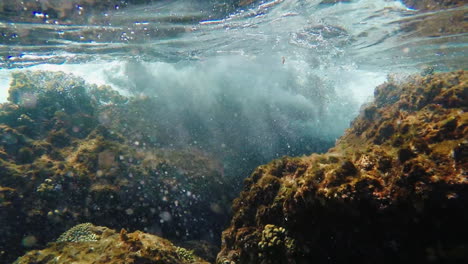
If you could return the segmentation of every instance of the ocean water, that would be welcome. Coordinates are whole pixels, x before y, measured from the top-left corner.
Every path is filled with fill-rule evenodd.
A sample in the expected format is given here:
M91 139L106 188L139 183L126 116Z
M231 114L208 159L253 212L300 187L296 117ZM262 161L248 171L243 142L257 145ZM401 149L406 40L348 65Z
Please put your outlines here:
M255 116L264 121L256 106L274 105L283 120L292 119L293 126L281 125L282 135L275 129L260 129L247 137L255 148L263 149L262 162L287 154L298 155L326 149L315 149L298 139L319 136L330 142L339 137L359 111L360 106L371 99L374 87L385 81L388 74L409 74L429 69L440 71L466 68L466 33L426 24L424 20L445 21L458 12L466 12L466 7L436 12L419 13L404 6L400 1L364 0L328 4L323 1L257 1L241 6L229 1L155 1L145 4L109 7L103 10L89 10L77 5L72 18L66 19L55 18L45 12L33 11L34 15L5 16L1 22L2 38L0 49L0 100L6 101L11 71L39 69L72 73L83 78L89 83L108 84L123 93L154 95L167 102L177 99L181 105L195 105L201 119L208 119L213 107L216 94L225 93L242 111L246 126L250 126ZM264 141L278 141L278 137L284 139L284 145L269 147L264 145ZM171 114L176 120L183 110L171 109ZM288 113L279 108L295 109ZM297 112L306 113L307 117L301 117ZM223 138L218 138L218 145L222 145Z
M229 197L235 197L243 181L256 166L285 155L297 156L326 151L344 131L358 114L362 105L372 100L374 88L385 81L389 75L402 77L415 73L468 69L466 21L467 6L444 10L423 12L408 8L400 1L382 0L324 1L284 0L262 1L241 1L243 5L230 1L206 1L166 0L93 10L76 5L71 18L57 18L56 14L39 10L16 15L5 12L0 18L0 102L7 101L12 72L43 70L69 73L82 78L90 84L109 85L123 95L131 97L147 96L156 99L158 106L149 106L148 113L155 112L155 120L170 131L171 136L165 139L152 139L165 148L195 149L218 158L224 175L235 188Z

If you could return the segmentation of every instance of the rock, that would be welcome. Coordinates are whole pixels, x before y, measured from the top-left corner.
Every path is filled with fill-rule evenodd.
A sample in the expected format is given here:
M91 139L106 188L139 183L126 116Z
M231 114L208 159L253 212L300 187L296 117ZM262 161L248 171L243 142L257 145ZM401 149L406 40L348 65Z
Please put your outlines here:
M463 6L466 2L462 0L403 0L404 4L411 8L417 9L420 10L437 10L441 9L448 8Z
M465 208L468 201L467 148L468 128L467 71L410 77L405 83L390 80L376 89L374 102L366 107L332 149L321 155L315 154L299 158L285 157L257 168L245 182L244 190L233 204L234 215L230 227L223 232L221 250L217 258L217 263L363 263L459 263L468 261L466 237L468 237L468 214Z
M400 30L404 33L403 38L428 37L455 36L458 34L466 33L467 23L464 18L466 12L465 12L462 7L448 10L443 10L435 12L429 12L397 21L400 25ZM432 71L431 67L424 69L424 72L429 73ZM414 49L418 49L418 45L411 46L410 44L409 48ZM426 11L420 11L421 13Z
M197 256L191 251L183 248L174 246L170 241L156 236L138 231L129 234L124 228L118 233L112 229L87 223L78 225L69 230L60 237L59 241L50 243L47 248L40 250L32 250L16 260L13 264L18 264L41 263L45 264L76 263L112 264L123 263L129 264L136 263L159 264L209 264Z
M154 132L146 123L131 122L139 119L140 113L132 111L139 99L123 97L107 86L89 85L82 79L64 73L35 71L13 74L9 97L10 102L0 105L0 206L8 213L0 215L0 234L0 263L9 263L25 251L43 246L70 226L83 222L91 222L115 228L139 229L179 241L201 239L214 243L220 240L213 234L220 234L228 220L229 191L231 187L225 178L219 160L197 149L168 148L169 142L163 142L158 134L150 134L166 147L159 147L145 135L145 131ZM31 237L27 243L22 242L25 237ZM131 124L131 131L124 128Z
M401 34L403 39L412 39L421 37L426 38L433 38L445 36L456 36L459 34L463 34L466 32L467 24L463 7L467 1L457 0L404 0L403 3L410 8L416 9L418 14L415 16L410 16L397 21L400 25ZM413 45L409 45L406 47L408 51L419 49L420 43ZM423 69L423 74L431 73L434 67L430 66ZM444 48L442 47L439 52L443 52Z

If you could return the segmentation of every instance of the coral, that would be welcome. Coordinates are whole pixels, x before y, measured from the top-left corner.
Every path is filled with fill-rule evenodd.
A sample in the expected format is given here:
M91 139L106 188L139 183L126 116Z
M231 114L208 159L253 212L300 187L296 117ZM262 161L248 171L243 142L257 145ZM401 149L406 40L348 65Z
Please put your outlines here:
M167 240L156 236L138 231L132 233L128 233L123 229L119 234L114 230L105 227L95 226L88 223L76 226L65 233L66 241L62 241L54 243L49 243L47 248L40 250L32 250L16 260L13 264L39 263L48 264L83 263L106 264L119 264L123 263L130 264L143 263L166 264L187 264L191 263L202 264L209 264L207 262L195 255L190 251L183 248L177 247Z
M52 180L47 178L47 179L43 180L45 181L39 185L36 190L38 192L46 192L53 191L54 189L54 185Z
M211 263L214 263L216 260L216 255L219 251L219 247L217 245L204 240L192 240L188 241L176 242L178 246L187 249L192 252L196 255L202 258Z
M287 236L285 228L276 226L271 224L266 224L262 232L261 240L258 244L259 253L258 254L259 258L261 258L265 255L273 255L284 254L285 252L293 250L294 244L294 240Z
M404 82L392 80L376 88L374 101L367 105L345 133L327 153L294 158L286 157L258 167L245 182L244 190L233 203L234 214L230 227L223 232L222 248L217 258L217 263L347 263L353 262L368 263L382 262L387 263L428 263L437 262L452 263L467 262L468 255L460 250L467 247L468 229L465 225L468 215L464 209L468 199L468 179L466 170L468 125L467 71L453 72L410 77Z
M57 240L57 242L93 242L98 241L99 237L91 230L93 224L89 223L82 223L84 224L79 224L71 228L62 234Z
M195 261L194 252L181 247L176 247L176 252L180 259L184 261L191 262Z

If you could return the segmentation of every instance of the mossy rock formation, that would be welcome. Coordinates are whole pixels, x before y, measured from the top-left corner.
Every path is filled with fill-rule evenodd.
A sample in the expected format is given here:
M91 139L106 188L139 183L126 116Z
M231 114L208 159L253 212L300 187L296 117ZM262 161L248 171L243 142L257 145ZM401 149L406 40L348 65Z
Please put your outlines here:
M145 130L133 121L139 118L138 98L125 98L107 86L88 85L84 80L61 72L25 72L13 73L8 102L0 105L0 220L0 263L10 263L25 251L43 246L68 228L79 223L90 222L118 229L141 230L177 240L220 240L212 234L220 233L228 219L227 208L229 201L225 191L230 188L222 174L222 167L216 159L199 150L167 148L170 142L149 142L143 134L135 138L135 131ZM125 130L125 126L134 126L131 131ZM156 147L156 143L166 147Z
M111 229L86 223L76 226L64 233L61 237L68 239L52 243L46 248L42 250L34 250L29 252L14 262L14 264L23 264L38 263L49 264L84 263L107 264L134 264L138 263L155 264L209 264L197 256L191 251L184 248L174 246L170 241L156 236L138 231L129 234L124 228L118 233Z
M468 234L466 205L468 201L468 73L463 71L411 78L403 83L392 79L376 88L374 102L366 106L347 131L327 153L294 158L286 157L261 166L246 180L244 189L233 205L234 215L229 228L223 232L222 247L216 262L225 264L260 263L460 263L468 261Z

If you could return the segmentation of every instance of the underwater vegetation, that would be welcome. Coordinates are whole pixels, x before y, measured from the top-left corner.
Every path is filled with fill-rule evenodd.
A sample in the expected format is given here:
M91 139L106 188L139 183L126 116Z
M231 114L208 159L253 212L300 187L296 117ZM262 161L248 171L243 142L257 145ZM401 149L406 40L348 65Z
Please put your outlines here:
M391 78L385 83L376 88L373 102L366 105L347 131L327 153L298 157L284 157L258 167L244 182L244 189L233 204L234 215L230 226L222 234L222 247L215 263L349 263L355 261L365 263L463 263L468 260L466 239L468 215L464 209L468 199L468 113L468 74L464 71L410 77L403 81ZM213 250L203 242L195 241L174 244L150 233L158 233L153 230L137 231L129 234L124 228L118 233L113 230L84 222L88 219L113 224L111 217L106 218L106 212L119 216L121 200L112 207L102 207L102 212L88 208L89 215L81 216L81 204L66 199L69 206L65 211L51 211L45 216L37 210L31 215L21 214L27 219L43 221L36 224L23 220L18 225L3 219L2 234L10 234L6 228L21 228L34 235L26 236L22 241L25 246L34 244L36 238L51 241L45 249L30 251L14 263L68 263L72 261L83 263L208 263L198 257L203 255L209 257ZM52 199L56 191L53 185L61 175L36 181L36 192L50 193L44 198L34 192L17 194L26 187L1 184L2 209L18 214L29 209L21 200L32 201L28 196L38 199L37 206L60 203ZM80 193L88 193L87 200L102 205L101 199L111 203L120 190L132 185L128 178L115 190L118 177L111 183L98 182L99 188L91 188L98 178L110 174L110 167L98 165L103 175L82 176L84 183ZM109 136L99 139L117 148L125 155L137 151L122 138L114 139ZM5 150L2 160L9 170L23 171L26 165L13 163L15 157ZM49 139L48 135L32 137L20 136L19 126L5 130L19 139L15 142L27 142L41 138ZM53 233L72 222L81 223L52 238L43 236L43 227ZM83 144L92 139L90 135L82 135L82 140L72 136L67 146L78 140ZM135 168L125 163L120 169L139 168L142 175L146 172L144 160ZM161 226L177 233L178 226L171 225L176 219ZM148 209L133 199L133 207L143 211ZM211 219L207 219L193 228L203 228ZM76 154L72 160L83 170L88 167L76 161ZM154 182L168 180L165 176L153 177ZM58 170L56 157L51 163L54 170ZM213 211L200 204L197 210ZM61 154L64 147L50 147ZM79 197L68 188L67 196ZM201 159L195 171L203 170ZM215 189L203 190L217 196ZM88 147L87 155L98 152ZM30 176L41 178L40 174L30 172ZM184 162L194 158L187 153ZM178 159L167 155L167 162ZM17 249L3 245L3 250ZM98 214L104 221L92 217ZM33 152L32 164L37 162ZM107 129L101 127L100 136ZM37 76L47 76L42 71ZM16 111L25 106L17 105ZM191 186L191 180L183 183ZM132 214L143 215L136 210ZM12 214L1 214L5 218ZM132 219L128 211L127 218Z
M466 237L468 233L465 223L468 219L465 206L468 201L468 114L468 74L464 71L410 77L403 81L393 78L376 88L373 102L365 106L347 131L327 153L300 157L285 157L258 167L244 183L244 189L233 204L234 215L229 228L222 233L222 246L216 263L318 263L348 263L352 261L368 263L459 263L468 261ZM199 173L187 173L185 178L168 168L179 161L197 160L195 172L214 170L214 161L203 156L174 150L163 155L148 144L144 151L154 150L151 162L138 155L138 149L119 134L96 121L95 128L79 136L71 135L61 121L59 128L54 119L38 121L41 117L25 110L25 101L14 99L22 90L23 84L39 76L49 84L32 93L39 103L50 95L47 91L56 89L47 77L50 73L38 72L15 76L12 86L10 99L19 104L7 103L3 105L4 128L2 167L3 173L1 192L2 210L10 212L1 215L3 239L16 239L10 229L24 230L23 246L38 247L53 240L46 249L30 251L14 263L67 263L71 261L102 263L206 263L194 254L210 256L200 241L187 242L179 247L164 239L148 234L159 232L151 229L129 233L123 228L120 233L84 222L91 220L108 225L138 227L131 215L137 215L139 220L150 219L148 213L172 212L160 215L161 220L173 219L161 225L164 237L171 237L171 233L190 227L169 207L164 207L165 198L146 200L159 192L148 191L130 178L121 178L113 172L123 170L149 185L164 189L163 184L178 182L194 189ZM22 115L32 116L27 124L44 129L49 133L25 135L16 118ZM24 158L18 149L31 146L36 141L48 146L43 152L31 151L28 155L30 163L18 162ZM93 113L101 112L102 108L117 107L128 102L115 94L118 100L111 104L102 104L91 98ZM198 211L189 211L190 215L214 212L204 199L191 201ZM201 232L209 232L204 227L216 224L205 218L190 226ZM134 158L140 162L130 164L112 159L114 151L121 156ZM63 131L59 145L50 143L51 135L58 128ZM165 159L163 168L173 177L150 174L155 170L159 172L162 155ZM4 240L1 247L6 252L21 251ZM219 185L198 191L217 196ZM77 78L54 72L55 80L68 80ZM71 105L66 116L81 113L73 110L73 101L67 101ZM92 95L97 86L85 86L83 90ZM71 223L78 224L59 236ZM162 207L152 211L149 202ZM73 175L62 175L63 171L72 171ZM134 193L119 194L123 190L130 190ZM53 235L44 236L44 229ZM16 141L17 148L8 145ZM132 207L120 206L132 202ZM135 193L146 194L143 198Z
M345 133L327 153L294 158L285 157L258 167L244 183L244 189L233 203L234 215L229 228L223 232L222 247L216 263L228 264L237 263L366 263L460 263L468 261L467 226L468 214L465 209L468 199L468 75L466 71L454 72L412 77L404 82L390 78L386 83L376 88L374 101L366 106Z
M60 72L35 71L13 73L8 101L0 106L0 201L1 215L0 262L10 262L26 250L44 245L54 240L69 227L85 222L132 230L139 229L176 240L206 239L213 242L220 239L213 234L219 234L227 221L229 200L226 191L230 189L222 175L222 168L216 159L199 150L191 149L158 148L151 142L146 142L144 135L130 135L134 130L118 129L123 127L121 120L130 121L139 117L136 99L123 97L108 86L89 85L82 79Z
M175 246L168 240L149 234L138 231L129 234L124 228L119 233L106 227L95 226L88 224L76 226L64 233L61 237L81 237L83 234L75 234L84 230L88 234L85 241L58 241L50 244L47 249L30 251L24 256L15 261L14 264L40 263L72 263L77 260L79 263L112 264L152 263L157 264L186 264L190 263L205 264L209 263L196 256L192 251L179 247ZM88 239L92 234L93 240Z

